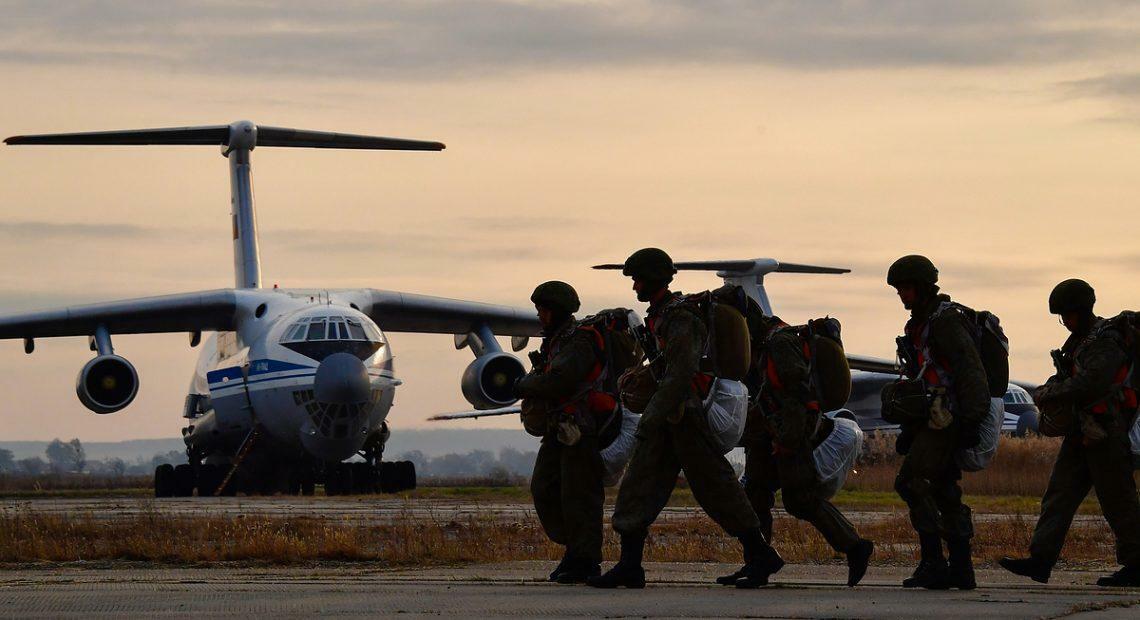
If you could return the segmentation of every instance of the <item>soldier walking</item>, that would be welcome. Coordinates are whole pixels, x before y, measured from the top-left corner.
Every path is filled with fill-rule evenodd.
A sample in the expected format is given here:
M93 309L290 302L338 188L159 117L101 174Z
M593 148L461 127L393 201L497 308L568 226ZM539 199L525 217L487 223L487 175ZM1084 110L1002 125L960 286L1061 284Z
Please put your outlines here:
M584 582L588 577L599 575L602 556L602 525L604 494L604 467L599 447L598 420L614 411L616 400L602 390L604 359L596 330L581 329L573 314L580 306L578 295L570 285L558 280L539 284L530 297L538 313L544 337L537 355L533 354L534 368L516 383L516 395L524 399L524 423L530 432L543 436L531 479L531 490L537 514L548 537L565 548L564 558L549 575L549 580L564 584Z
M822 496L817 472L812 456L813 448L831 433L834 422L821 414L817 395L812 393L809 362L805 357L805 344L802 337L776 316L766 317L757 307L755 312L748 312L750 333L754 344L753 366L746 381L753 401L742 442L745 449L745 492L760 521L765 537L771 540L775 491L782 488L784 508L794 517L810 522L836 551L846 554L849 568L847 586L856 586L866 572L874 547L871 541L861 538L855 528L832 503ZM739 572L717 579L718 583L730 584L741 576Z
M709 332L704 320L684 304L680 295L668 289L676 271L672 259L661 249L649 248L637 251L625 261L623 274L632 278L638 300L650 303L646 323L662 354L653 362L658 384L644 410L637 432L637 443L618 493L612 524L621 537L621 557L617 564L602 576L587 580L589 585L602 588L642 588L646 584L642 560L648 530L666 504L676 484L678 474L683 470L698 503L727 533L741 540L746 564L734 585L746 589L768 584L768 577L783 567L783 560L768 544L761 531L760 523L736 478L734 470L714 441L701 403L712 377L698 370Z
M1033 395L1042 412L1041 428L1048 434L1064 436L1041 507L1041 512L1029 546L1029 558L1003 558L999 563L1009 571L1046 584L1059 557L1073 517L1091 489L1095 489L1103 514L1115 536L1117 561L1124 567L1096 582L1103 587L1140 587L1140 503L1132 471L1129 431L1137 414L1137 393L1126 381L1134 363L1125 347L1124 325L1094 315L1095 291L1084 280L1072 279L1058 283L1049 296L1049 312L1058 315L1071 334L1054 357L1058 371Z
M899 339L901 357L909 362L904 370L909 378L920 382L933 403L921 421L903 424L895 449L905 456L895 481L895 489L908 506L912 525L918 533L922 558L912 576L902 581L905 588L949 589L974 589L976 584L971 555L972 521L970 508L962 502L961 471L954 458L956 450L976 447L980 441L980 425L989 411L990 401L988 379L969 325L961 312L947 309L951 297L939 293L938 270L925 256L909 255L896 260L888 270L887 281L911 315L905 327L905 335ZM943 553L943 539L949 554L949 564Z

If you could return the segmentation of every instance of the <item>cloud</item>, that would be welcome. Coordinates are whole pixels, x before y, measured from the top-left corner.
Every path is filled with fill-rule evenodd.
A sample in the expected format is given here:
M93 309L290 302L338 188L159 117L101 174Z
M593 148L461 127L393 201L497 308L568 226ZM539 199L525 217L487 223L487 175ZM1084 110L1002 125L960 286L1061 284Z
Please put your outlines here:
M917 2L900 0L862 1L639 0L630 2L477 0L459 3L436 0L398 0L376 3L336 0L321 3L201 2L124 3L107 0L76 3L47 3L30 0L4 3L5 34L0 35L0 62L42 65L131 66L211 73L228 71L244 75L405 79L473 78L506 72L622 65L705 64L756 64L815 69L927 66L963 66L1046 63L1134 55L1140 46L1135 4L1119 1Z
M23 221L0 223L0 237L33 241L90 239L94 240L136 238L149 233L149 229L139 226L122 224L61 223L57 222L26 220Z

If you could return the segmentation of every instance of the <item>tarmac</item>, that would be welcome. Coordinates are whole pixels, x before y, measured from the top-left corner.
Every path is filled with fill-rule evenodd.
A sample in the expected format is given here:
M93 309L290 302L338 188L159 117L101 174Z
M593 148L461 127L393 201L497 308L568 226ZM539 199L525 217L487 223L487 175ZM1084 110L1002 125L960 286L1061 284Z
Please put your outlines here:
M359 566L277 569L108 567L76 565L0 570L0 616L25 618L168 617L434 616L491 617L679 617L824 618L1095 618L1107 620L1140 617L1140 590L1108 590L1092 585L1099 572L1057 572L1049 585L1041 585L994 570L979 571L980 588L973 591L909 591L898 586L908 569L874 567L858 588L843 588L844 566L791 565L773 579L773 585L759 590L739 590L710 584L713 577L737 568L722 564L647 564L649 587L643 590L604 590L547 583L538 578L553 567L551 562L515 562L457 567L379 569Z
M333 497L315 496L307 497L281 496L164 498L158 499L128 496L23 498L0 498L0 512L26 511L51 515L86 516L103 520L127 519L143 514L155 514L168 517L239 516L256 516L323 519L364 524L385 524L404 519L432 520L441 522L460 521L470 518L491 519L504 522L514 522L536 519L533 504L497 501L420 498L413 500L384 495ZM853 523L860 524L875 521L896 513L885 511L860 511L844 509L844 513ZM699 507L665 507L661 519L686 518L703 513ZM1007 514L975 512L974 521L1009 518ZM1100 515L1076 515L1074 523L1104 520ZM774 515L785 514L781 508L775 508Z

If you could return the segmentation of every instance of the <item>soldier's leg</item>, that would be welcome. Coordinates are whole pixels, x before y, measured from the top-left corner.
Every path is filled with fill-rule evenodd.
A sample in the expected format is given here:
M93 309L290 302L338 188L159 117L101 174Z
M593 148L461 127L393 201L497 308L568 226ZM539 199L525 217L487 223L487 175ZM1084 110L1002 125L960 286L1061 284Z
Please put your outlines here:
M772 452L770 440L765 437L748 443L745 447L745 492L749 502L761 523L761 530L767 540L771 541L773 520L772 511L775 504L775 493L779 486L778 470Z
M919 534L941 538L940 512L932 482L943 477L953 454L954 438L948 430L937 430L922 428L915 433L912 445L901 466L895 482L895 489L908 506L912 525Z
M1085 449L1081 444L1081 437L1068 437L1063 441L1053 468L1049 483L1042 499L1041 511L1029 547L1030 557L1051 567L1057 562L1074 516L1091 488L1092 480L1086 460Z
M617 564L603 575L586 579L589 586L601 588L642 588L646 585L644 571L641 565L648 528L664 508L673 489L681 466L671 447L666 431L662 429L639 436L619 489L611 525L621 536L621 556Z
M646 538L649 528L666 504L674 488L681 465L670 444L665 430L659 430L638 438L619 489L612 519L612 528L623 537Z
M861 540L855 528L840 512L833 504L821 496L818 489L819 485L814 464L809 453L781 454L777 459L777 464L783 496L784 507L792 516L809 522L822 534L834 550L847 554Z
M1140 569L1140 502L1132 473L1131 452L1128 437L1111 433L1103 442L1086 451L1087 467L1103 513L1115 536L1117 562L1123 566Z
M604 498L604 468L596 436L583 436L575 446L562 447L561 470L561 502L567 549L572 556L596 566L602 560L602 518Z
M760 521L748 500L732 466L714 443L703 417L688 411L679 423L669 428L669 438L695 498L708 515L730 535L740 537L753 530L759 531L761 527Z
M567 544L562 502L562 454L563 446L554 437L543 440L537 453L531 479L530 487L537 515L548 537L554 542L561 545Z
M688 411L684 414L681 421L670 429L670 438L695 498L709 516L729 534L739 539L743 548L745 564L738 579L734 585L739 588L755 588L767 584L770 575L779 571L784 565L783 560L768 543L761 530L761 523L753 510L732 466L715 443L704 416L697 412Z
M930 487L932 496L940 514L942 535L945 540L970 540L973 536L972 512L969 506L962 502L963 493L960 485L961 471L952 460L944 469L942 473L932 478Z
M939 509L932 488L932 480L944 471L947 462L952 456L954 437L946 430L938 431L924 427L914 432L912 442L901 466L895 482L895 489L908 506L912 525L918 534L922 560L911 577L903 581L903 587L913 588L944 589L949 588L949 573L942 547Z

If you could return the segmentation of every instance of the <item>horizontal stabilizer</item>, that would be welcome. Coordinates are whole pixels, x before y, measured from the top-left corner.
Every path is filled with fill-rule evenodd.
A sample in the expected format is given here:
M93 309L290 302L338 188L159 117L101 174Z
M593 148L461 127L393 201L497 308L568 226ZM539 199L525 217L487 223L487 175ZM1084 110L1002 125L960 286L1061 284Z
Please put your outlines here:
M714 271L729 275L761 275L769 273L833 274L840 274L849 273L851 269L819 266L780 262L770 258L758 258L756 259L700 261L689 261L675 262L674 266L679 271ZM623 264L610 263L593 266L594 269L611 270L623 270Z
M221 145L227 143L230 130L228 125L210 126L91 132L48 134L8 137L4 142L9 145L143 145L158 144L181 145Z
M776 271L780 273L822 274L839 274L850 273L851 269L788 263L781 262Z
M283 127L257 126L245 120L228 125L169 128L14 136L4 140L7 145L201 145L230 146L231 137L240 133L253 135L253 144L243 142L243 146L356 149L442 151L446 146L439 142L296 129Z
M482 417L498 416L515 414L516 415L521 413L521 406L516 405L514 406L484 410L473 410L461 412L435 415L427 418L430 421L443 421L465 419L476 419Z

